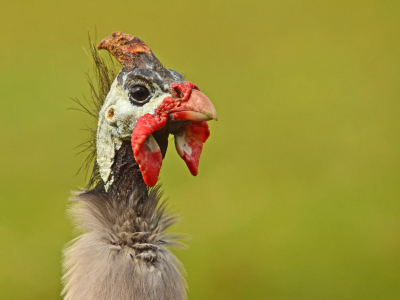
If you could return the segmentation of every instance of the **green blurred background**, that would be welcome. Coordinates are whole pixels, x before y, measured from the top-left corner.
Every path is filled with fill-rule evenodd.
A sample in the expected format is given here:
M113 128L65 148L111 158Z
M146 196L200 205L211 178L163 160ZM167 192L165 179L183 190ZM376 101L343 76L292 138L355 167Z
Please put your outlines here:
M61 249L74 235L66 210L70 191L86 185L85 174L75 175L86 155L76 155L75 146L85 140L87 133L79 129L92 124L89 116L67 109L76 105L68 98L90 96L84 73L92 70L91 58L86 54L88 47L87 34L97 32L97 42L116 30L136 35L144 40L166 66L185 74L187 79L197 84L215 104L219 115L219 122L210 122L211 136L204 148L199 175L193 178L172 146L164 162L161 178L171 206L184 220L172 230L191 235L190 250L175 252L188 269L189 299L277 299L400 299L400 190L399 186L400 122L400 1L323 1L317 0L227 1L13 1L1 3L0 21L2 34L0 52L1 145L0 168L0 299L60 299Z

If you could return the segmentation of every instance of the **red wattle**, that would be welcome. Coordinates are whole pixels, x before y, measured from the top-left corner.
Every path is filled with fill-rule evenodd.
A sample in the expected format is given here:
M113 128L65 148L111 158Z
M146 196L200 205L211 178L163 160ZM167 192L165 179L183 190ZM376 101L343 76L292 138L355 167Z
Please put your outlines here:
M155 185L158 179L162 163L162 154L157 144L152 136L150 136L153 132L162 128L167 121L167 114L165 113L160 115L146 114L139 118L133 131L131 141L132 149L136 160L139 165L144 180L147 185L151 187Z
M172 97L168 96L163 101L155 110L155 114L146 114L139 118L133 131L131 141L132 149L136 160L139 165L144 181L150 187L154 186L157 182L162 163L162 155L159 147L157 143L151 135L154 132L164 127L167 121L169 113L180 106L182 102L188 101L192 93L193 89L199 90L197 86L190 82L185 82L170 85ZM209 135L208 124L205 122L191 122L186 128L183 137L185 141L184 144L188 146L187 151L181 151L181 156L185 161L190 171L193 175L197 175L199 160L203 145ZM180 117L191 113L181 113Z
M207 122L190 122L186 127L183 133L175 137L175 143L178 153L185 162L191 173L195 177L198 173L198 169L200 157L202 151L203 145L206 141L210 134L209 128Z
M162 155L159 147L156 142L152 136L145 140L144 144L139 147L139 152L137 158L135 157L140 167L144 181L150 187L154 186L157 182L159 175L162 163Z

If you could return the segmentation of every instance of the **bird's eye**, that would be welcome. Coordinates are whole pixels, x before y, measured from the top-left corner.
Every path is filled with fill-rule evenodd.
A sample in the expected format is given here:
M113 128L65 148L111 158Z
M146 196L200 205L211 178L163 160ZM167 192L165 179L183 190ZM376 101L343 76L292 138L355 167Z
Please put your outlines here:
M140 85L136 85L130 89L130 100L135 104L143 104L147 103L149 99L148 99L150 94L149 90L145 87Z

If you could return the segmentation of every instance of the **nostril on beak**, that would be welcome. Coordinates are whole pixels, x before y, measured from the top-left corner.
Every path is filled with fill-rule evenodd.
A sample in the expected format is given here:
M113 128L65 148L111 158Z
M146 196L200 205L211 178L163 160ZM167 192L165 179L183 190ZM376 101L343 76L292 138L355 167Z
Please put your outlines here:
M179 86L173 86L171 89L171 95L173 99L180 99L184 97L184 93Z

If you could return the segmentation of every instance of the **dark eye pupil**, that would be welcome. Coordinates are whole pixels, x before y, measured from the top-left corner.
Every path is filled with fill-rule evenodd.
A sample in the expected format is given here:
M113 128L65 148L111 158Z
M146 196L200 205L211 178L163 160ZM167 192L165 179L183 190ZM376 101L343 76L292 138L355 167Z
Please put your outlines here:
M136 86L131 89L130 94L131 99L135 102L138 101L138 102L142 102L147 99L150 93L149 92L147 88L142 86Z

